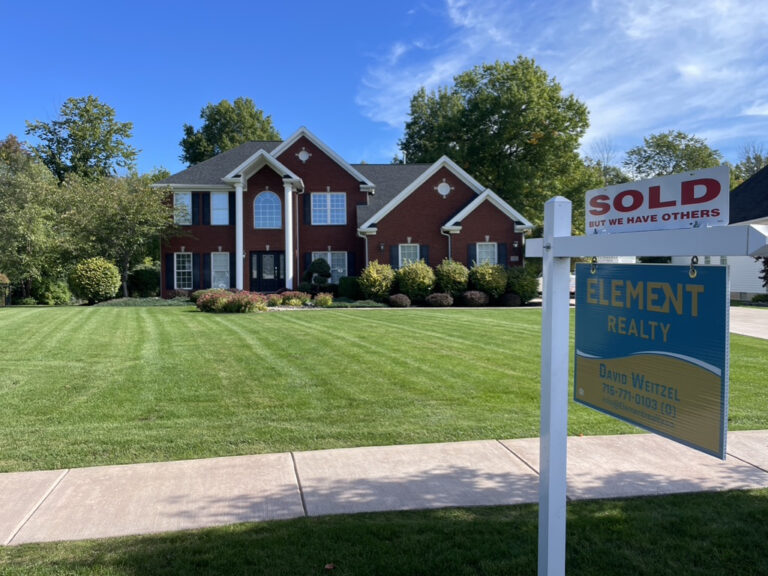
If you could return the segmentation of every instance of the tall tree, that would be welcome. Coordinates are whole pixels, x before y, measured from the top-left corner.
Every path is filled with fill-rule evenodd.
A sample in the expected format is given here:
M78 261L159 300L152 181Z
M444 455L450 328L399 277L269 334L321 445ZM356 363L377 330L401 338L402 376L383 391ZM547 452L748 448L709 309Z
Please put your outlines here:
M623 165L633 178L642 179L719 166L723 159L720 152L709 147L704 139L678 131L671 130L663 133L653 134L645 138L642 146L633 147L627 152Z
M768 165L768 155L765 151L763 146L755 143L751 143L742 147L740 154L740 160L734 168L734 175L738 183L741 183Z
M431 162L446 154L475 177L533 220L541 219L544 201L551 196L574 169L581 171L584 167L577 153L579 141L588 126L588 109L572 95L563 95L560 85L532 60L520 56L513 63L501 62L480 65L455 77L453 86L428 93L422 88L412 97L410 114L400 146L409 162ZM579 193L570 189L574 201L580 202Z
M129 273L147 255L158 236L171 230L173 219L173 206L169 190L152 187L153 176L131 174L125 177L117 178L112 177L95 180L72 176L63 185L57 199L62 211L62 222L69 235L72 260L100 256L112 261L117 265L121 275L124 296L128 296L127 282Z
M182 149L181 160L191 165L195 164L249 141L256 140L280 140L280 135L273 125L271 116L265 116L262 110L257 109L252 99L239 97L232 103L225 99L216 104L210 103L201 110L200 116L203 120L202 128L196 130L193 126L187 124L183 126L184 136L180 143Z
M68 98L62 106L58 119L50 122L27 122L26 134L37 136L41 143L31 147L41 160L62 183L68 174L76 174L88 178L112 175L116 173L118 168L128 169L133 167L137 151L126 142L132 135L133 124L129 122L118 122L113 108L101 102L95 96L89 96L82 98Z

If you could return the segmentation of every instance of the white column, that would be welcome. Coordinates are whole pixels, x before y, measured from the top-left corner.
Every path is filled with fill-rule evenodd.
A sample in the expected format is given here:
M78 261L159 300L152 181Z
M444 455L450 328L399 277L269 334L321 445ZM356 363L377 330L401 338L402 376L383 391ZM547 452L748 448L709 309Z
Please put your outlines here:
M569 288L570 258L553 256L553 245L556 237L571 236L571 201L561 197L555 197L545 203L543 241L542 349L541 364L541 406L538 575L543 576L565 576L566 518L567 413L569 393L568 386L569 351Z
M293 188L292 183L284 182L284 194L285 214L284 218L285 224L285 274L286 288L290 290L294 289L294 250L293 239L294 235L293 218Z
M236 268L235 272L236 276L236 288L242 291L244 286L243 271L244 250L243 231L243 185L240 183L236 185L235 206L235 223L236 229L235 233L236 237L235 256Z

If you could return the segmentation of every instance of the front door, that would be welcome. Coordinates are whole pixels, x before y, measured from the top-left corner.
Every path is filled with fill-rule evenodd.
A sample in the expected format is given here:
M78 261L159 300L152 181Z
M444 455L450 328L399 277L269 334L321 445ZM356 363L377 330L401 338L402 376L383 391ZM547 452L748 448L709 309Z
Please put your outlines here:
M250 290L258 292L274 292L285 287L285 269L284 252L251 252L251 268Z

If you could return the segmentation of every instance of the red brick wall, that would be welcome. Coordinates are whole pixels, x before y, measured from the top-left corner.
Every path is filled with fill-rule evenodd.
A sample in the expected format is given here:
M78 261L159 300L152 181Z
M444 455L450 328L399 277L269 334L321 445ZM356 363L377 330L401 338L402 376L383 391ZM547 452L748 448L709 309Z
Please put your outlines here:
M454 234L452 239L453 259L462 262L470 267L472 262L468 262L468 245L480 242L488 242L505 243L507 247L507 261L502 264L506 266L522 265L523 259L522 234L514 232L514 222L489 201L485 200L461 223L462 229L459 234ZM509 259L513 256L518 256L517 263ZM515 240L518 244L517 248L513 247Z

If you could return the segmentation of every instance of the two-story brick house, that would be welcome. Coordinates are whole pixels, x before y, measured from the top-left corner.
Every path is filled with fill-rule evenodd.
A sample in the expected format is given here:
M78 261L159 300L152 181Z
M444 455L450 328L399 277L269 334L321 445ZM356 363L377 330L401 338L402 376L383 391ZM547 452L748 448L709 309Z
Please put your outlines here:
M369 261L376 260L398 267L407 261L421 258L434 267L447 256L468 264L490 262L507 266L522 265L524 234L532 225L495 193L485 188L446 156L431 164L350 165L308 130L303 127L283 142L249 142L195 165L158 183L172 188L182 234L162 243L162 292L165 297L171 290L191 290L210 287L227 287L264 292L295 288L311 260L324 257L332 267L332 280L359 273Z

